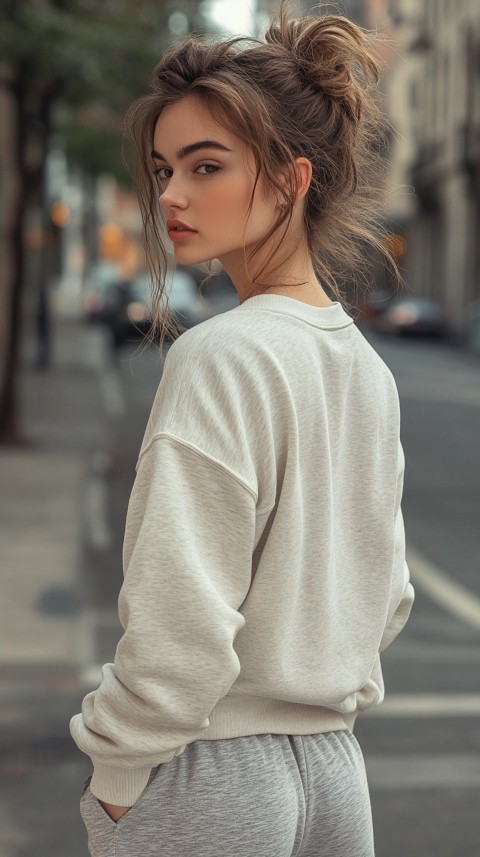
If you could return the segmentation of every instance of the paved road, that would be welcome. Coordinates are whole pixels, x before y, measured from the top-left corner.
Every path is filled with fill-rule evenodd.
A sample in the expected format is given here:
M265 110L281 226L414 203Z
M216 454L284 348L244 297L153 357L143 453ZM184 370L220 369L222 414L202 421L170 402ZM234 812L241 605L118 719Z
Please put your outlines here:
M407 463L403 506L411 571L418 594L411 620L399 639L383 656L387 700L380 709L357 720L356 733L364 750L371 791L376 835L377 857L403 857L408 853L430 857L480 857L480 830L478 811L480 795L480 595L478 516L480 485L479 429L480 425L479 359L438 344L393 340L367 335L396 376L402 407L402 437ZM88 476L83 494L84 534L82 545L82 597L87 606L80 616L82 642L79 674L86 688L96 685L100 663L111 660L120 631L115 602L121 582L121 547L126 509L136 458L155 390L161 376L162 361L152 349L142 355L132 347L123 350L114 364L108 360L100 330L89 343L99 359L98 387L103 403L104 428L88 451ZM24 755L15 746L2 770L7 774L0 786L0 857L65 857L87 857L84 830L77 816L76 794L90 768L69 743L52 724L65 722L77 709L81 695L65 686L65 675L50 675L50 694L36 694L35 705L40 705L36 738L30 731Z

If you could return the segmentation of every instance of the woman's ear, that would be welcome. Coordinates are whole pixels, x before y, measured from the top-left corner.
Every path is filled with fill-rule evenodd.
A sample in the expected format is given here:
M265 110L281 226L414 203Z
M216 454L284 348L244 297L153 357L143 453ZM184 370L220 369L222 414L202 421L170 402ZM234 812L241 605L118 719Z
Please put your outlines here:
M295 160L296 166L297 194L297 201L301 200L307 193L311 182L312 170L311 162L306 157L300 157ZM281 175L280 180L285 188L288 182L287 173ZM277 208L283 207L284 201L279 199L279 195L276 191Z
M297 185L298 192L297 195L297 201L301 200L307 193L310 185L312 174L312 166L310 161L304 157L300 157L296 159Z

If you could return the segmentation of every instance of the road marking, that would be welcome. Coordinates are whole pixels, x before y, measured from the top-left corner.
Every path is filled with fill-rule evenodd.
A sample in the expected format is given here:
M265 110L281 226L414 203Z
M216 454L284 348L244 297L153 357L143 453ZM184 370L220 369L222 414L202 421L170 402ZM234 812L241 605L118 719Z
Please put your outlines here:
M412 788L423 789L479 788L480 784L480 754L447 754L417 755L394 754L386 755L364 755L368 781L371 789L408 789Z
M444 716L448 717L465 716L480 716L480 694L476 693L462 694L447 693L443 694L392 694L386 693L385 700L379 705L368 709L360 716L377 717L421 717Z
M406 551L406 557L411 573L413 584L419 587L429 597L443 608L474 628L480 631L480 598L472 591L468 590L441 570L414 548L408 545Z

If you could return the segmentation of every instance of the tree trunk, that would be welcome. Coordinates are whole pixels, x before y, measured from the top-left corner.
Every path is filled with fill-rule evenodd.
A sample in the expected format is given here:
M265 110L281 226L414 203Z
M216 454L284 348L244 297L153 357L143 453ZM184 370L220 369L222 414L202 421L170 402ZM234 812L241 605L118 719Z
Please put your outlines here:
M10 263L6 265L4 289L6 317L6 323L4 327L4 368L1 381L0 398L0 444L10 444L21 445L26 442L20 428L17 383L21 329L21 313L24 277L24 261L23 230L27 189L27 179L25 169L25 152L27 136L26 118L23 109L26 93L26 82L22 71L15 71L7 87L5 97L10 100L10 109L7 114L10 118L10 126L4 133L11 151L4 154L9 157L12 179L10 198L5 204L6 214L5 240Z
M5 80L8 96L11 100L11 126L6 135L9 141L9 172L13 177L14 190L9 203L5 202L6 244L10 251L11 265L4 288L6 299L6 321L4 339L4 369L0 393L0 444L13 444L24 445L26 441L21 432L18 397L18 375L23 326L23 299L25 283L25 257L24 228L28 206L33 200L42 213L41 240L39 255L39 276L36 319L37 331L37 368L47 368L50 363L50 349L51 331L48 294L47 248L46 243L49 236L46 224L45 199L45 173L52 104L62 85L58 79L52 79L42 91L35 93L31 91L32 70L24 63L11 70L11 76ZM30 124L35 128L37 150L33 165L27 161L27 145L32 136Z
M53 233L48 208L49 203L46 184L46 168L51 119L51 107L55 94L55 86L51 85L42 94L38 108L38 113L36 125L41 149L41 156L31 187L36 199L36 203L41 214L43 239L40 256L36 319L37 344L36 367L40 369L49 369L51 365L52 349L52 324L50 306L49 283L52 267L51 262Z

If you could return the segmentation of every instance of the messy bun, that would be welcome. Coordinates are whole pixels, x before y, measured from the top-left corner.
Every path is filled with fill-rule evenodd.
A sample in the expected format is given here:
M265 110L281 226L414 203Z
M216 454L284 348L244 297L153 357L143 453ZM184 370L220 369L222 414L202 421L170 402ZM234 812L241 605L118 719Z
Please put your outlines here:
M311 15L292 20L290 0L283 0L267 31L264 42L247 36L209 42L190 36L169 49L153 73L152 94L139 99L130 109L125 120L137 143L138 159L137 179L148 248L153 237L155 248L149 255L153 268L159 247L166 256L159 224L157 192L148 167L156 121L163 108L195 93L227 129L245 141L253 152L256 166L256 180L249 210L257 182L261 175L282 200L279 217L268 235L244 262L251 282L259 290L270 288L260 277L266 269L270 276L285 260L271 266L290 222L297 194L295 159L303 156L312 163L312 176L304 207L305 236L318 280L345 306L349 306L344 287L365 285L373 249L396 269L395 262L389 255L378 218L381 202L381 180L386 123L379 109L376 92L380 69L375 55L377 37L343 17L335 15ZM251 271L250 262L267 241L278 233L278 242L260 270ZM162 288L162 270L157 271L159 305ZM286 184L279 176L287 175Z
M361 118L366 88L370 78L376 83L379 77L379 69L366 36L358 27L345 18L329 16L324 18L289 21L283 9L279 22L272 23L265 36L266 42L283 46L293 59L306 87L311 87L321 96L330 97L339 108L344 110L353 123L358 123Z

